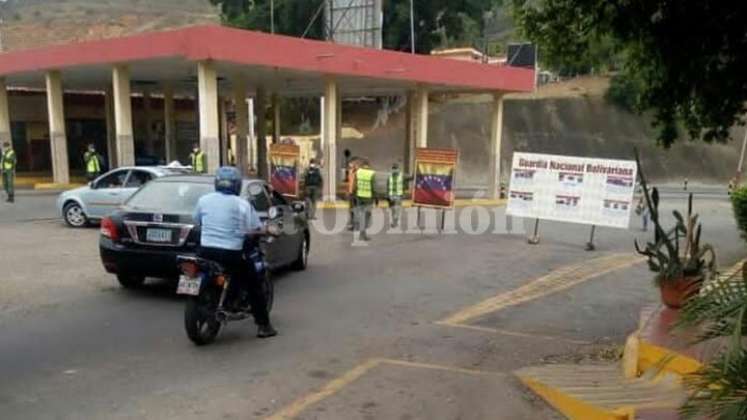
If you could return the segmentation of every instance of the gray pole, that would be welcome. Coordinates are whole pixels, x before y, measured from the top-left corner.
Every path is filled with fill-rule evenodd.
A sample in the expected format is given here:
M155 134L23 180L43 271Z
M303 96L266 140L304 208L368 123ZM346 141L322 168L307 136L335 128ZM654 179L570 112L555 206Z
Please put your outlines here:
M745 155L745 150L747 147L747 128L745 128L745 134L741 150L740 157L737 170L737 182L741 181L741 176L742 174Z
M270 2L271 26L271 33L273 34L275 33L274 16L274 0L271 0Z
M410 19L411 41L411 53L414 54L415 52L415 40L414 19L414 0L410 0Z

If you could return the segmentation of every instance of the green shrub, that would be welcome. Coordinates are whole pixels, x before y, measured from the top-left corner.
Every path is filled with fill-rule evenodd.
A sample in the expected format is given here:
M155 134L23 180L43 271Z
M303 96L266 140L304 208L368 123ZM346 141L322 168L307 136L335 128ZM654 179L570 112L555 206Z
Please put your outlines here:
M630 76L623 74L616 75L611 78L609 87L605 94L606 101L612 104L631 112L638 112L640 109L640 96L642 89L640 82Z
M734 216L743 238L747 239L747 187L742 187L737 189L731 193L732 209L733 207Z

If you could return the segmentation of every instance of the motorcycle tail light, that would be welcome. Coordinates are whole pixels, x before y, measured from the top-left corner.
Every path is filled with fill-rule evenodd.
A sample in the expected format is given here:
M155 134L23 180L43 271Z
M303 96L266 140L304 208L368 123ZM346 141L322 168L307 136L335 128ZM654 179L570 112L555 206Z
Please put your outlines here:
M181 263L180 268L181 270L186 276L194 278L197 277L199 271L199 267L193 262L188 261L186 262Z
M109 238L113 241L117 241L120 237L118 229L116 225L110 217L106 217L102 219L100 226L100 231L101 235Z
M224 287L226 280L225 276L221 275L215 277L215 281L216 285L220 287Z

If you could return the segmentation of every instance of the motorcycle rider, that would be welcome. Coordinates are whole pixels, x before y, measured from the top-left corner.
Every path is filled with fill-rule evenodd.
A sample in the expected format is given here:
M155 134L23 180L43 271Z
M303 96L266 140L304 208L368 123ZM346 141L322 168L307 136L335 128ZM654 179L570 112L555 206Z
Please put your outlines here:
M248 202L239 197L242 181L241 173L234 167L225 166L218 169L215 176L215 192L204 195L199 200L194 212L195 223L201 226L201 240L197 255L202 258L217 262L223 266L231 277L231 293L237 293L237 288L246 287L250 299L253 316L258 327L257 337L264 338L275 336L277 332L270 323L266 300L261 288L261 283L246 259L243 251L246 235L263 235L268 233L253 207Z

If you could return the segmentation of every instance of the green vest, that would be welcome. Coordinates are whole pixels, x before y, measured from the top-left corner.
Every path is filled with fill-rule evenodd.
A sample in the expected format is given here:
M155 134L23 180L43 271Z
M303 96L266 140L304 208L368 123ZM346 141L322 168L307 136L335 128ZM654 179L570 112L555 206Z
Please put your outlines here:
M2 158L2 169L6 171L11 171L15 169L16 162L16 158L15 151L11 149L4 151Z
M100 163L97 154L94 152L86 152L84 158L86 165L86 171L88 174L92 174L101 172Z
M204 161L204 154L203 150L198 152L191 155L192 159L192 163L193 171L199 173L203 173L205 172Z
M361 168L356 171L356 187L357 185L356 196L359 198L365 198L369 199L373 198L372 182L375 174L375 171L369 169Z
M402 175L400 174L397 175L391 174L388 181L388 195L391 199L391 197L402 197L404 188Z

